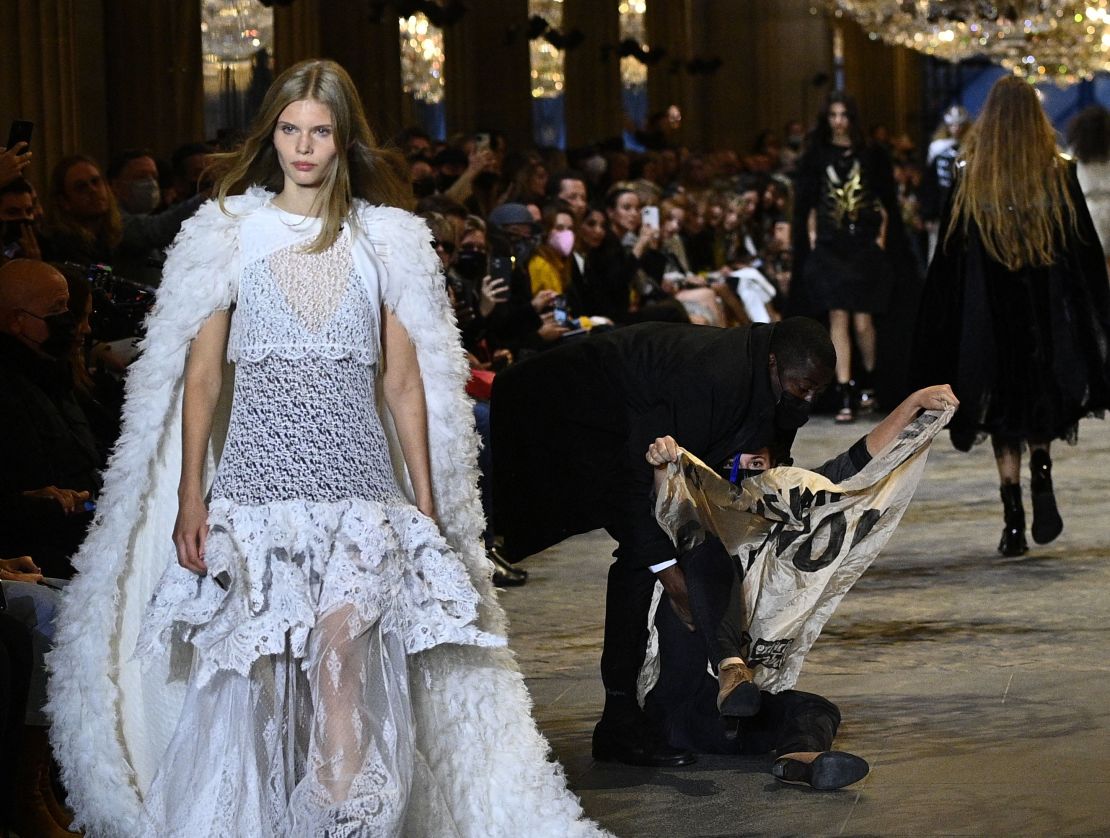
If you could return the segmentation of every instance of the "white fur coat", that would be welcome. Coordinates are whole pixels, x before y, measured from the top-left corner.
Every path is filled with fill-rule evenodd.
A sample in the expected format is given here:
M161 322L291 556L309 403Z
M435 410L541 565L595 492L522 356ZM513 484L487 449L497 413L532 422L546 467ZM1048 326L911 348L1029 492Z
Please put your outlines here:
M229 201L230 216L209 201L182 229L168 257L157 303L149 319L141 355L129 372L122 433L108 467L95 521L74 563L78 573L64 594L53 652L49 655L51 737L78 822L90 836L134 836L142 834L142 800L180 714L187 663L169 660L143 671L132 657L139 621L154 585L173 555L171 542L180 459L182 377L189 343L212 312L234 304L239 273L239 222L269 196L257 189ZM530 717L531 700L509 650L441 645L410 659L418 744L446 796L454 822L466 836L583 836L599 834L596 826L584 819L578 800L566 788L561 766L548 760L548 746ZM403 210L362 204L357 213L364 258L372 259L382 279L382 299L400 319L416 345L426 393L435 498L444 535L465 563L482 600L479 620L482 629L504 635L507 623L490 582L490 568L481 545L482 516L477 485L477 437L464 387L468 371L426 224Z

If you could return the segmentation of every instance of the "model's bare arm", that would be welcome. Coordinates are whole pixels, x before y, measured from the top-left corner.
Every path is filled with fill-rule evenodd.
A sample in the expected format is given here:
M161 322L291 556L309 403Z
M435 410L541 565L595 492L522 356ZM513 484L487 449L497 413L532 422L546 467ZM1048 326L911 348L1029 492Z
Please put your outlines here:
M386 403L395 425L419 510L435 520L436 512L431 481L427 410L421 373L415 347L401 322L388 308L383 308L383 344L384 359L383 388Z
M185 368L182 416L182 465L178 490L179 506L173 537L179 563L195 573L204 574L207 569L204 559L205 544L208 531L206 506L204 500L203 473L215 410L222 384L223 364L230 320L229 311L219 311L211 315L191 344Z

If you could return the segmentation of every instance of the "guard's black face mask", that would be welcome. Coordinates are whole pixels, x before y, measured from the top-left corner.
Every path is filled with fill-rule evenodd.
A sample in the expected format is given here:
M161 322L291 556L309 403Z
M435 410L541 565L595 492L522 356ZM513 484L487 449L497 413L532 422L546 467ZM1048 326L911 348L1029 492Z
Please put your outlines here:
M806 424L810 416L811 406L810 402L791 393L782 385L780 372L778 378L781 394L776 404L775 417L776 426L783 430L796 430Z

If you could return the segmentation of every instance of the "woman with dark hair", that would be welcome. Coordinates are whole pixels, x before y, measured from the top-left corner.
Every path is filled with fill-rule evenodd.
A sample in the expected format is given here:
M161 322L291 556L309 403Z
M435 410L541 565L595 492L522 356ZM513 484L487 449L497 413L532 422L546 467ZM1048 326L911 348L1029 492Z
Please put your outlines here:
M467 368L428 227L405 209L411 201L403 160L376 145L349 74L332 61L309 60L287 69L271 85L241 150L224 156L217 197L190 222L174 246L140 359L131 367L122 436L105 479L96 521L75 563L81 571L66 592L52 664L51 705L55 743L80 823L96 834L204 836L404 835L591 834L529 717L527 693L508 653L483 545L473 413L464 392ZM225 358L236 366L226 413Z
M1068 126L1067 140L1070 151L1077 159L1076 171L1078 180L1098 235L1104 254L1110 253L1110 111L1100 105L1093 105L1080 112Z
M874 315L884 313L890 299L894 275L886 253L888 227L897 216L896 195L891 164L883 150L865 145L855 99L839 90L830 95L819 113L798 171L794 212L795 272L794 295L802 292L813 310L828 311L830 335L837 352L837 422L853 422L857 411L874 409L874 379L877 360ZM859 351L858 384L853 375L853 337Z
M1052 489L1050 445L1057 438L1076 443L1078 419L1110 407L1110 298L1105 261L1071 161L1057 151L1054 129L1044 114L1034 88L1014 76L996 81L979 117L965 137L953 195L940 226L940 241L929 270L918 322L913 363L914 380L950 380L961 405L948 427L955 447L964 451L989 434L994 448L1005 521L999 551L1009 557L1027 552L1020 474L1022 449L1030 447L1033 540L1042 545L1056 539L1063 527Z

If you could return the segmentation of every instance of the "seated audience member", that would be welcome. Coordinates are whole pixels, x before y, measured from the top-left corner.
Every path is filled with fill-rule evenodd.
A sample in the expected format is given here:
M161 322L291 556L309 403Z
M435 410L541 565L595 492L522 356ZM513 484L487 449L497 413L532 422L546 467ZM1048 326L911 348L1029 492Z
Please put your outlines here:
M572 169L562 169L551 176L548 181L548 198L561 200L568 205L574 218L576 224L581 223L588 207L588 192L585 174Z
M668 608L657 608L655 625L658 630L660 675L644 706L665 734L670 746L702 753L757 755L772 752L777 756L771 773L782 781L806 783L817 789L836 789L862 779L870 769L860 757L830 750L841 717L837 708L824 697L794 690L772 693L758 690L741 651L744 620L741 570L716 537L709 535L703 543L679 557L679 566L684 574L694 632ZM813 470L836 484L855 475L924 410L939 410L959 403L948 384L915 391L855 445ZM678 459L678 442L671 436L657 438L648 448L644 459L654 467L657 488L668 464ZM736 474L762 471L778 464L769 447L738 455ZM708 673L707 662L719 676Z
M555 292L547 288L533 295L527 267L535 249L538 226L527 206L516 203L506 203L496 207L489 217L488 231L491 259L491 270L496 278L502 278L493 267L511 265L508 300L496 306L489 316L489 329L500 344L512 350L514 354L540 351L555 344L569 329L554 321Z
M618 239L608 231L606 215L603 209L592 207L587 209L576 229L574 260L571 267L570 297L572 305L579 310L588 311L601 315L617 323L627 323L630 318L630 304L633 284L638 270L636 261L630 258Z
M51 261L85 264L100 263L110 265L117 275L146 284L157 284L160 280L163 249L169 246L184 220L191 216L207 196L200 194L157 215L122 211L94 160L82 155L74 155L59 162L53 171L50 190L51 204L43 256ZM143 163L144 175L140 180L149 181L150 169ZM141 165L133 160L121 169L136 169ZM130 207L140 209L136 192ZM157 172L153 159L145 157ZM141 200L149 203L149 195Z
M210 192L213 182L212 176L206 172L214 149L207 143L194 142L185 144L175 149L171 157L173 180L171 194L165 197L167 205L179 204L192 198L198 194Z
M92 430L75 397L69 359L73 348L74 320L67 307L68 289L64 277L42 261L14 260L0 267L0 393L0 463L0 555L32 555L48 576L66 579L74 572L68 561L83 539L100 482L99 471L105 465Z
M46 838L60 838L73 835L67 828L74 818L55 798L50 775L52 758L48 737L49 720L45 712L47 674L45 656L52 646L61 580L46 579L29 556L0 560L0 595L7 605L5 614L20 625L29 635L30 643L29 673L20 684L22 712L18 718L4 719L5 726L18 725L13 732L9 729L0 734L5 742L2 763L17 753L14 789L14 810L10 816L11 825L22 835ZM6 744L10 738L19 744L9 751Z
M0 230L2 234L0 257L0 263L15 258L41 259L41 253L34 227L34 190L29 182L19 177L0 187Z

